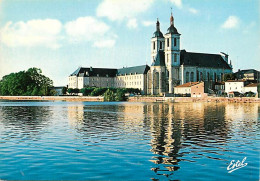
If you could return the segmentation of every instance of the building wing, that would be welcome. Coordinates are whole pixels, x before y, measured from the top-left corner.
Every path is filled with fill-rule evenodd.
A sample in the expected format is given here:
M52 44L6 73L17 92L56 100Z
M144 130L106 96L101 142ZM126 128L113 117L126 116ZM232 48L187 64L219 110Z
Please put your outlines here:
M219 68L228 69L232 69L228 63L223 59L221 55L217 54L196 53L192 52L186 52L185 50L181 50L180 64L182 64L188 66L197 66L202 67Z

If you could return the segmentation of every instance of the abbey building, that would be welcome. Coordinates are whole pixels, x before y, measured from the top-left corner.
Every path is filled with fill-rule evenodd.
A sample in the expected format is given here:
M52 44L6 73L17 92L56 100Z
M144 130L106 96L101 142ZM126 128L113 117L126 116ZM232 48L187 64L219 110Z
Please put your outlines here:
M94 87L138 88L145 94L151 94L153 95L165 93L174 94L174 87L189 82L194 82L203 81L208 88L211 88L215 82L224 80L223 79L224 74L232 72L232 66L228 59L228 55L224 53L218 54L213 54L189 52L185 50L180 50L181 35L174 25L174 19L171 13L170 20L170 24L166 34L162 34L159 21L156 22L156 29L151 40L151 66L146 65L119 69L97 68L85 68L81 67L74 72L69 77L69 81L68 88L78 88L80 89L87 86Z

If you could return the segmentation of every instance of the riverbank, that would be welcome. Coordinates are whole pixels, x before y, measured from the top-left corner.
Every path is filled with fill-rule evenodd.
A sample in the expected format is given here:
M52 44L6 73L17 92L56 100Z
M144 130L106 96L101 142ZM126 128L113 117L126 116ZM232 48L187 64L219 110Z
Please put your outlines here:
M105 99L101 96L92 96L94 97L86 96L0 96L0 100L24 100L47 101L79 101L96 102L103 102L104 100Z
M221 102L240 103L260 103L260 98L248 97L241 97L243 98L237 97L233 98L223 97L206 97L202 98L188 97L130 97L128 101L131 102Z
M206 97L202 98L184 97L153 97L137 96L135 97L129 97L128 102L222 102L243 103L260 103L260 98L246 97L241 97L243 98L237 97L233 98L221 97ZM88 96L0 96L0 100L22 100L43 101L77 101L96 102L103 102L104 98L101 96L92 97Z

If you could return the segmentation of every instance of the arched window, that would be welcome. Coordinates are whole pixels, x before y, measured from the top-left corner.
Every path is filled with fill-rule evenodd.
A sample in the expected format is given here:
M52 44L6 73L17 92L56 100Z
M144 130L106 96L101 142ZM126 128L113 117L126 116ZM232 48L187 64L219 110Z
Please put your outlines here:
M162 41L160 41L160 49L162 49Z
M217 76L215 72L214 75L214 79L213 79L216 83L217 79Z
M186 72L186 83L189 82L189 72Z
M155 42L153 42L153 48L155 51Z
M210 75L208 71L207 76L208 81L210 81Z
M176 48L177 44L177 40L178 39L174 38L174 45Z
M190 77L190 81L193 82L194 82L194 72L191 72Z

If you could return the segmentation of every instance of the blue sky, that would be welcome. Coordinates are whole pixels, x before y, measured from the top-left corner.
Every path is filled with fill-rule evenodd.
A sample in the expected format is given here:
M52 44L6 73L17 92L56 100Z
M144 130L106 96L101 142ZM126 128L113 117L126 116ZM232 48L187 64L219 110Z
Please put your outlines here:
M169 19L172 6L175 25L181 35L181 48L191 52L214 53L224 52L229 54L235 71L242 69L254 68L260 70L260 31L259 19L260 4L258 0L0 0L0 78L4 75L33 67L38 67L42 69L44 74L51 78L56 86L67 84L67 76L80 66L120 68L124 66L131 66L147 64L151 65L150 50L150 41L155 29L156 18L160 20L162 33L166 33L170 23Z

